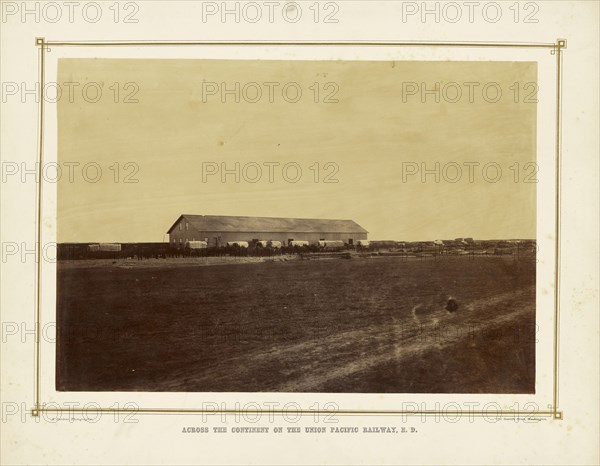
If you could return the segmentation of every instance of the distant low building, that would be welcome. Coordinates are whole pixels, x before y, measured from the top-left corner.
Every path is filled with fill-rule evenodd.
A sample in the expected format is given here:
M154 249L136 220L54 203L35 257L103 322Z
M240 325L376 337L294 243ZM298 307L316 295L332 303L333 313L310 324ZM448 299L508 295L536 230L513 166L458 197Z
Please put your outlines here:
M342 241L346 244L355 244L359 240L367 240L368 232L354 221L350 220L309 219L295 218L253 217L237 216L193 215L182 214L175 222L168 231L170 246L177 248L184 248L186 243L196 241L206 241L209 247L221 247L233 242L246 242L254 244L260 241L279 241L286 246L292 241L306 241L312 244L322 241Z

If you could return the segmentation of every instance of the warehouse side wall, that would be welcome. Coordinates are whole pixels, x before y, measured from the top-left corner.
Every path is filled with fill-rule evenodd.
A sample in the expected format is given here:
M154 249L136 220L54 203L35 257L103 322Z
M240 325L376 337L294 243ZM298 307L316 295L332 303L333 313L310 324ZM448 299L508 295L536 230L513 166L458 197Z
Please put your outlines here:
M367 234L362 232L352 233L333 233L329 232L315 233L293 232L236 232L200 231L194 230L191 226L187 229L179 230L178 228L172 231L170 235L170 242L172 247L185 247L186 241L207 241L210 247L224 246L227 242L238 241L246 241L250 243L254 240L266 240L281 241L286 246L290 240L316 242L320 240L340 240L350 244L354 244L359 240L367 240Z

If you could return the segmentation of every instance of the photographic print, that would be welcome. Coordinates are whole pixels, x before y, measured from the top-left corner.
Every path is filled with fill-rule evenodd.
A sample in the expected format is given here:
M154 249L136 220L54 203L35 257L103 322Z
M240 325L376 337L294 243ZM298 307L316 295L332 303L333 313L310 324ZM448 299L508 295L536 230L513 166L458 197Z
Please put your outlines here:
M535 393L536 289L536 151L537 67L535 62L469 61L225 60L189 59L61 59L58 65L58 81L68 97L58 101L58 165L63 172L57 185L58 232L56 389L60 391L406 393Z

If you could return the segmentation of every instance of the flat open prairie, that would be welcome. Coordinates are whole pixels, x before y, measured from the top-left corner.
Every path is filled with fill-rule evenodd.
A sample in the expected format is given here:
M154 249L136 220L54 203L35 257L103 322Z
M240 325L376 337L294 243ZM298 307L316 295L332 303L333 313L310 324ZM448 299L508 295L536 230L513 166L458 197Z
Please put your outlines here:
M535 380L535 262L503 257L460 257L432 260L383 257L373 258L280 261L202 266L163 261L155 264L91 263L58 263L57 317L58 325L56 386L58 390L113 391L231 391L421 393L534 393ZM444 308L449 295L459 303L458 311L451 313Z

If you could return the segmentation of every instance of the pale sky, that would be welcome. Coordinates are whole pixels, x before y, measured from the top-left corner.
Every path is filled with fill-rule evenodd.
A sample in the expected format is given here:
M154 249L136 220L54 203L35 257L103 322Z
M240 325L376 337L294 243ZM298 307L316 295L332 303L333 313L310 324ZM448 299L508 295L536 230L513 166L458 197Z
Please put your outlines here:
M73 103L65 96L58 102L58 162L97 163L103 170L99 182L87 183L78 171L73 183L64 175L58 185L58 242L163 241L167 230L180 214L229 215L353 219L370 232L369 239L428 240L462 237L489 238L536 238L536 183L523 183L536 159L536 104L522 102L532 89L523 90L524 83L538 82L536 62L409 62L89 59L63 59L59 61L58 83L101 83L104 92L97 103L86 102L77 91ZM464 95L452 104L456 89L449 85L437 104L431 94L423 104L420 93L402 96L411 82L429 89L457 82ZM208 95L212 83L234 89L237 81L241 87L254 81L264 93L254 104L255 87L250 86L237 104L232 94L222 103L220 93ZM222 184L220 174L204 177L202 170L226 162L229 169L248 167L238 184L230 174ZM420 173L402 179L408 168L433 168L440 163L440 183L431 174L422 183ZM303 91L297 103L288 103L282 96L282 86L294 81ZM294 161L303 171L296 184L285 180L281 167ZM483 85L496 82L503 96L493 104L482 97ZM128 81L138 84L137 103L122 103L133 87L122 89ZM336 183L324 183L326 163L337 164ZM137 165L136 183L124 183L127 162ZM337 84L336 103L322 102L335 86L324 88L327 82ZM491 164L484 175L482 167L492 162L503 170L499 181L491 182L498 174ZM255 183L243 179L258 177L251 163L262 166L262 175ZM479 83L470 103L468 82ZM515 103L514 82L520 83L519 103ZM278 163L269 182L268 162ZM462 168L462 175L454 184L448 179L457 177L456 164ZM269 84L274 82L274 102L269 102ZM465 162L474 162L472 183ZM319 82L318 104L311 86ZM115 100L114 83L119 83L118 104ZM316 162L320 168L318 182L314 182ZM120 168L118 182L114 181L116 162ZM288 168L288 178L297 176L294 168ZM288 97L295 97L294 87L288 86ZM488 98L495 98L495 89L489 87Z

